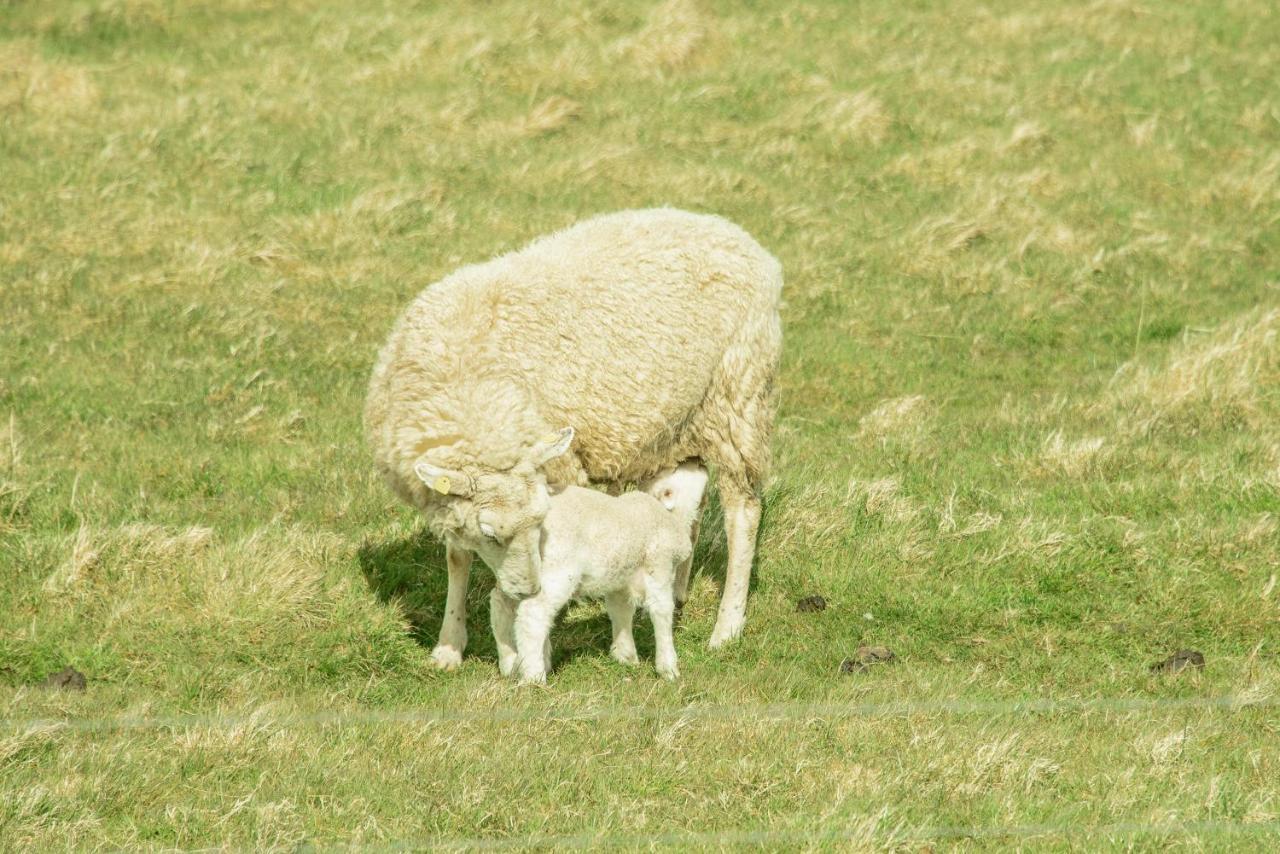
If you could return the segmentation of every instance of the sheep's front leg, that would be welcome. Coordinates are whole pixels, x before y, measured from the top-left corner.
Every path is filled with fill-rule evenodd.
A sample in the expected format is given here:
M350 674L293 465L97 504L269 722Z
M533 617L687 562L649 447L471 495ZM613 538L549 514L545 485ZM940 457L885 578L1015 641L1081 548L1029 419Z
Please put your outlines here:
M655 661L657 672L666 679L673 680L679 677L677 657L674 645L673 632L674 600L670 574L665 583L661 582L651 576L646 577L646 606L654 629L656 654Z
M605 606L611 621L612 637L611 653L615 659L624 664L633 665L639 662L633 635L633 622L635 606L628 591L622 591L608 595L605 599Z
M466 598L473 555L470 551L456 547L452 543L446 545L446 558L449 579L444 617L438 642L432 652L432 659L440 669L453 670L460 666L468 638L466 626L467 607Z
M500 672L504 676L513 676L518 658L515 630L516 601L507 596L496 586L490 593L490 619L497 649Z
M521 683L545 683L550 664L549 633L558 610L545 595L540 595L521 600L516 608L515 627L515 638Z

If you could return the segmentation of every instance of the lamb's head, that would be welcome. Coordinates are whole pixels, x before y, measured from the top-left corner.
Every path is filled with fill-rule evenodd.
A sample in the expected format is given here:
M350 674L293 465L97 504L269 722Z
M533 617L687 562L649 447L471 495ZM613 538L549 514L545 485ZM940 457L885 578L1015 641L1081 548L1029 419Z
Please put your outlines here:
M644 484L644 490L657 499L665 508L691 524L700 509L708 478L707 470L698 459L690 459L679 464L674 470L667 472Z
M490 469L479 463L468 471L441 467L424 460L416 463L415 472L428 488L449 501L444 533L450 540L477 553L493 571L502 590L514 599L532 596L540 590L542 524L550 508L550 496L542 467L568 450L574 435L573 428L567 427L541 439L526 451L515 465L501 469Z

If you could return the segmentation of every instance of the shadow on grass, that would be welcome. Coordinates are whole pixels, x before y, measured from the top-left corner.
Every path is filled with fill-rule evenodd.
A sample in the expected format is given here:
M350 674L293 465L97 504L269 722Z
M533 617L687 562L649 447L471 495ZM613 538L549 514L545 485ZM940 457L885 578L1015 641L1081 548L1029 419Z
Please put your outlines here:
M435 645L443 619L448 581L444 546L424 531L406 537L366 542L358 551L360 567L369 588L380 601L401 609L411 624L415 641L429 650ZM489 620L489 593L494 584L492 573L477 557L473 563L467 599L468 658L481 658L496 664L497 656ZM581 654L607 654L612 639L607 616L602 610L585 619L576 619L552 630L553 666L557 668Z
M443 620L448 580L444 546L423 531L404 537L364 542L358 553L361 570L368 586L381 602L400 608L411 624L415 641L429 649L434 647ZM590 611L568 608L574 615L567 621L562 614L552 634L553 667L557 669L580 655L607 656L612 637L608 618L601 605L592 605ZM467 599L468 656L484 659L496 664L496 650L488 618L489 592L493 586L493 575L478 557L473 563ZM718 493L713 490L702 518L701 533L694 557L693 574L709 573L719 588L723 586L727 556L723 519ZM650 660L653 655L652 631L646 618L636 615L636 645L643 660Z

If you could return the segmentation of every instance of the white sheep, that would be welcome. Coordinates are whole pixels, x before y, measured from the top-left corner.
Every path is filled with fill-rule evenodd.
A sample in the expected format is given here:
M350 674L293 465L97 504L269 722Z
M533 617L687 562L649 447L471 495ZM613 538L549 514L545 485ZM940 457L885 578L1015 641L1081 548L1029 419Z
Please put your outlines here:
M623 664L635 664L638 660L631 627L636 606L646 607L654 629L656 670L667 680L679 676L673 636L674 586L677 568L688 561L692 550L691 529L700 507L707 480L707 470L692 460L652 482L646 492L630 492L614 497L572 485L550 499L550 508L542 524L542 555L539 593L517 602L495 587L491 594L491 619L502 675L511 675L518 666L521 682L545 683L550 664L549 633L557 615L572 598L603 599L612 625L612 655Z
M462 268L424 290L402 315L377 359L366 402L365 423L378 469L398 496L423 512L430 530L446 541L449 581L444 620L433 659L446 669L459 665L466 642L466 592L473 553L489 545L506 555L496 581L507 594L517 598L537 593L540 525L547 509L547 485L623 484L644 481L688 458L699 457L715 470L724 513L729 555L723 596L711 643L714 648L737 636L742 628L769 453L781 335L778 307L782 282L780 264L739 227L718 217L657 208L598 216L485 263ZM685 600L689 566L677 573L676 600Z

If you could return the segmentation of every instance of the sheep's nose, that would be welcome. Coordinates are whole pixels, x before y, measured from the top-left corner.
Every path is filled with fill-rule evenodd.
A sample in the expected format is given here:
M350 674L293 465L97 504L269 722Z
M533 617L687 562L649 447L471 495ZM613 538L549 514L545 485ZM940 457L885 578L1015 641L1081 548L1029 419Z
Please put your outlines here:
M538 595L540 591L540 586L536 579L520 577L516 578L501 578L498 585L506 595L514 599L523 599Z

